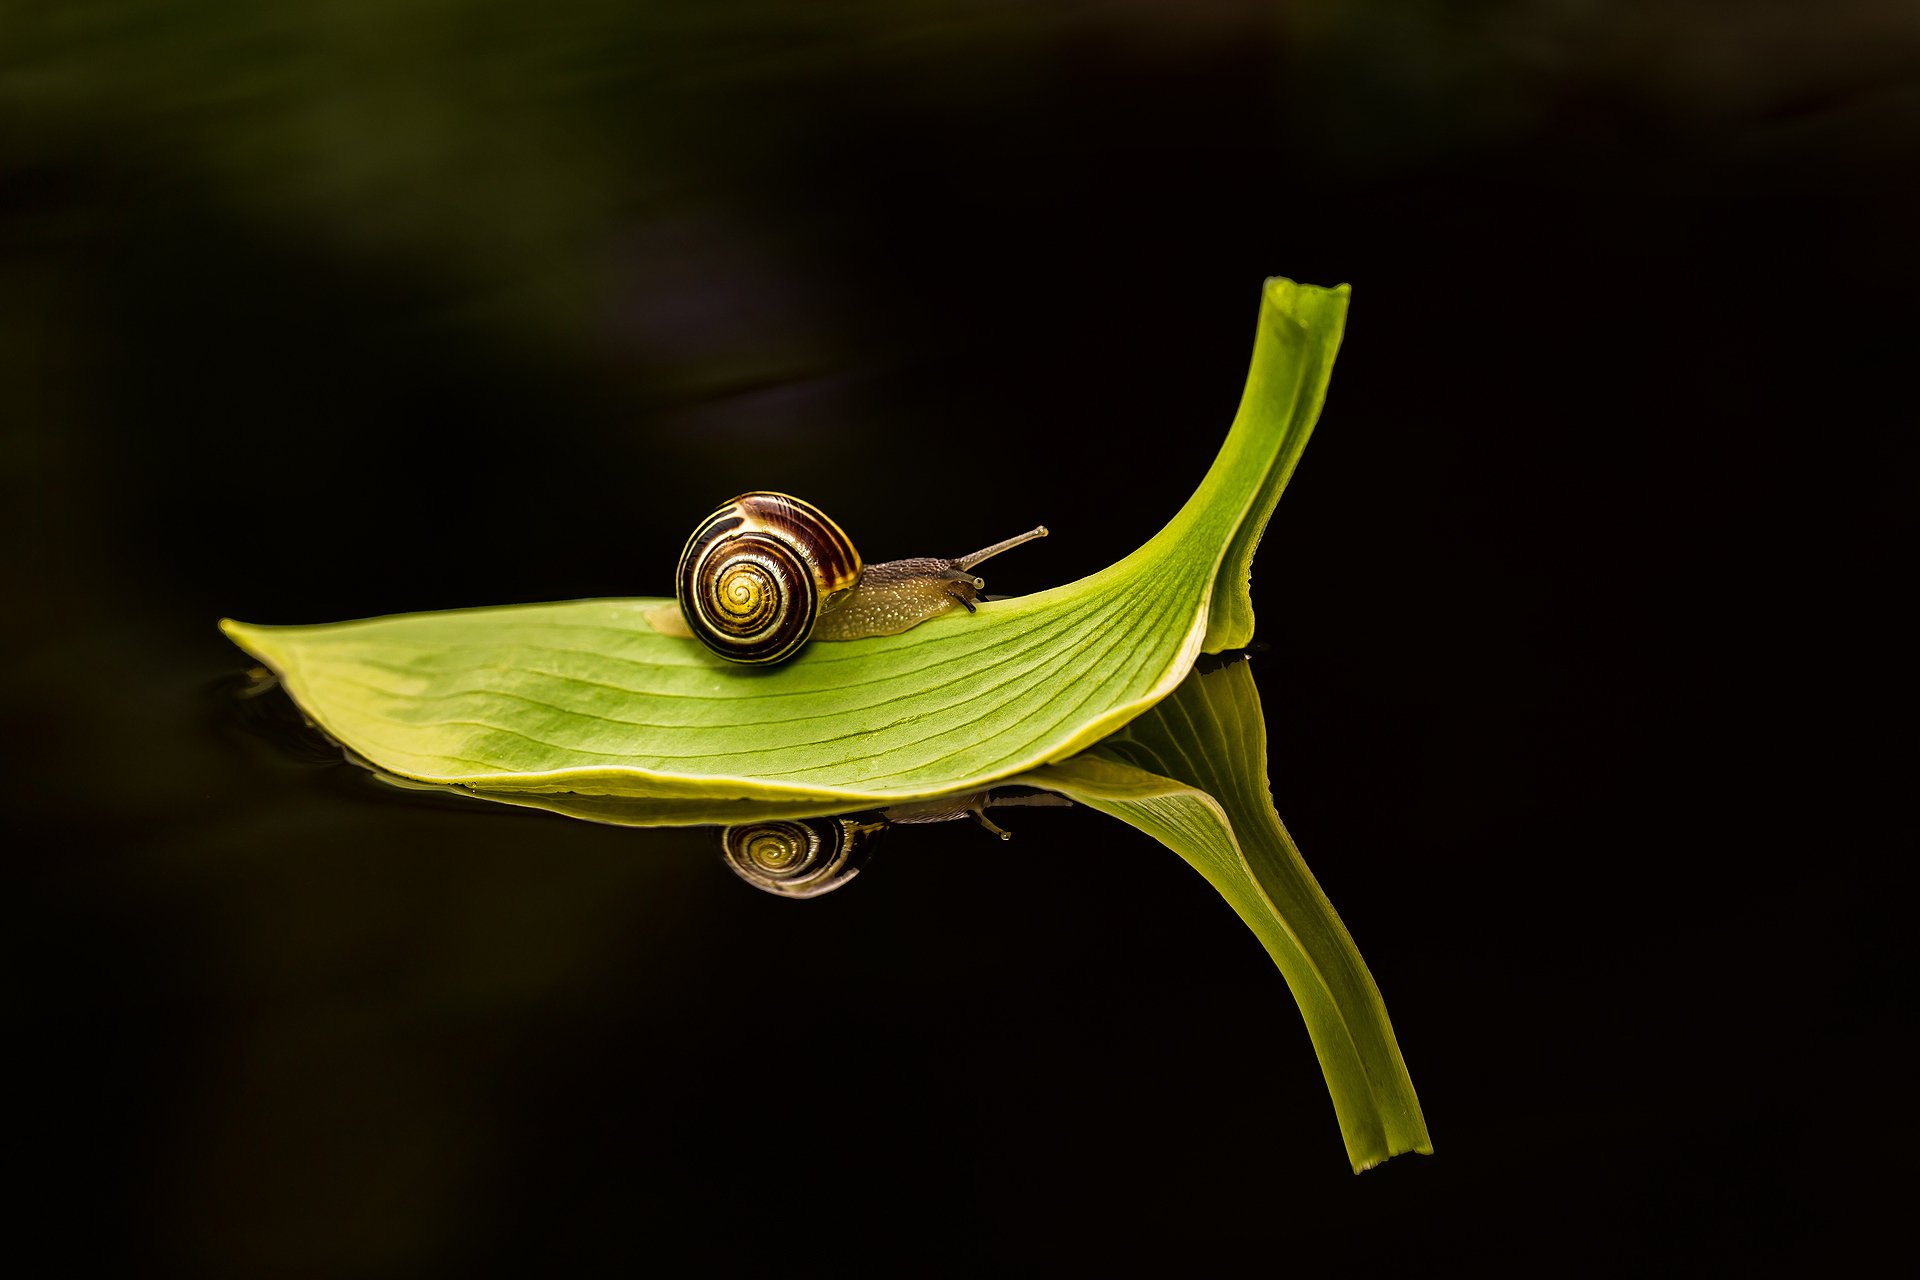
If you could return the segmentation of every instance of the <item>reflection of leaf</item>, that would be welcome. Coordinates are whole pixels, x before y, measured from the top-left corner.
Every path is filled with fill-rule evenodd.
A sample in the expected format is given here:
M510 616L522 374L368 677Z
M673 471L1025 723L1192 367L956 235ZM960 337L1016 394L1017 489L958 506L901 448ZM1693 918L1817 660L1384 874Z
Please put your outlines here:
M934 620L898 636L813 646L773 672L732 668L689 640L654 633L643 614L660 600L603 600L401 616L322 626L274 628L224 622L227 635L279 673L293 697L326 732L382 769L407 777L487 788L692 800L731 798L880 802L975 788L1091 746L1177 687L1200 649L1244 643L1252 623L1245 579L1254 544L1316 420L1344 323L1347 290L1267 282L1247 388L1232 430L1198 490L1160 534L1120 562L1072 585ZM677 548L661 549L663 579Z
M1243 662L1189 678L1173 695L1086 754L1024 775L1017 781L1053 789L1137 827L1180 853L1214 886L1267 947L1298 1002L1328 1083L1350 1161L1357 1172L1398 1153L1431 1151L1422 1113L1378 991L1355 945L1301 858L1273 808L1267 781L1264 721L1249 666Z
M1272 806L1267 782L1264 719L1248 663L1238 662L1190 675L1172 695L1088 752L1008 779L1009 784L1049 789L1123 820L1178 852L1222 895L1267 948L1295 996L1324 1072L1350 1159L1356 1172L1402 1152L1431 1150L1419 1104L1377 989L1355 945L1302 860ZM532 793L429 787L593 821L630 826L729 824L818 816L836 810L830 802L732 801ZM899 807L886 816L902 820Z

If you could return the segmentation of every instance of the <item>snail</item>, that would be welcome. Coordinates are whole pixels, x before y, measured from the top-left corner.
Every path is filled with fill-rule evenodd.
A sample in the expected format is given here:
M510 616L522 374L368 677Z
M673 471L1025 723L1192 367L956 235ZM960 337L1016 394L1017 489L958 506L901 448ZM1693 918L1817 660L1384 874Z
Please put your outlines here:
M803 819L768 819L726 826L718 834L724 862L738 877L764 891L786 898L811 898L842 888L869 862L877 839L893 825L934 823L969 818L1003 841L1011 836L987 817L988 806L1070 806L1072 802L1064 796L1022 788L1014 790L993 789L902 804L854 815Z
M764 891L788 898L811 898L842 887L861 870L871 853L873 842L886 827L885 821L869 821L854 817L833 817L802 820L769 820L726 827L720 836L723 858L727 866L747 882Z
M684 545L674 579L680 618L663 608L647 615L657 630L694 637L720 657L739 663L767 665L787 660L810 639L836 641L896 634L960 606L973 613L985 585L971 570L988 558L1048 533L1044 525L955 560L925 557L865 565L847 535L823 511L800 499L774 492L752 492L733 499L702 521Z

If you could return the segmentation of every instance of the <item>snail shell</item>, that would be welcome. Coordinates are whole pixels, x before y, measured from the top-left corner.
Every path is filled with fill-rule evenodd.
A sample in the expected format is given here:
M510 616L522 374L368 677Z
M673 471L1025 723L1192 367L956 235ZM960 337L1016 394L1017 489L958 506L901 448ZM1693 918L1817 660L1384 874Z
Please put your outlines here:
M842 817L801 820L770 820L725 827L720 834L724 862L742 879L767 892L790 898L812 898L843 886L863 868L885 823Z
M800 499L774 492L754 492L733 499L703 521L689 537L676 570L676 595L693 636L719 656L739 663L768 664L783 661L807 642L821 613L840 604L860 582L863 565L850 539L823 511Z
M646 611L647 624L659 633L695 638L720 657L739 663L769 665L785 660L811 639L846 640L897 634L957 608L975 611L986 583L972 572L980 562L1048 533L1044 525L955 560L925 557L865 566L847 535L817 507L786 494L762 491L740 495L703 520L685 544L675 573L676 608L657 607Z

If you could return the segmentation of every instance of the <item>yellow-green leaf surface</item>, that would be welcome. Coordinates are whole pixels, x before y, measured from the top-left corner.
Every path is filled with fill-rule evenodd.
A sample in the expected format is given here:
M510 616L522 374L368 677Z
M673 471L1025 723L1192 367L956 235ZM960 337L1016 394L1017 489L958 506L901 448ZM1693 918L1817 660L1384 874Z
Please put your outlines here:
M1307 867L1273 808L1267 779L1264 718L1247 662L1192 676L1168 699L1084 755L1027 774L1018 781L1059 792L1127 822L1177 851L1207 879L1259 938L1281 971L1299 1006L1330 1091L1350 1162L1356 1173L1399 1153L1432 1151L1423 1116L1378 989L1352 939Z
M1243 643L1252 621L1245 580L1254 545L1318 415L1344 323L1348 292L1273 279L1265 284L1248 387L1224 446L1196 492L1156 537L1119 563L1070 585L936 619L900 635L811 646L773 671L745 670L714 657L692 640L655 633L645 618L661 599L592 600L397 616L317 626L271 627L223 621L230 638L279 674L291 695L323 730L382 770L422 781L509 790L681 799L735 798L877 802L972 789L1071 754L1106 736L1173 691L1203 648ZM1153 467L1141 466L1139 501L1152 502Z
M1126 822L1176 851L1207 879L1263 944L1283 975L1301 1011L1328 1086L1350 1163L1357 1172L1402 1152L1431 1150L1419 1103L1377 987L1353 941L1299 854L1272 805L1267 778L1264 718L1248 662L1241 661L1190 674L1172 695L1093 748L1058 764L1022 773L1002 784L1049 789ZM438 791L624 826L723 824L818 816L847 808L822 802L709 800L477 791L461 787L434 787Z

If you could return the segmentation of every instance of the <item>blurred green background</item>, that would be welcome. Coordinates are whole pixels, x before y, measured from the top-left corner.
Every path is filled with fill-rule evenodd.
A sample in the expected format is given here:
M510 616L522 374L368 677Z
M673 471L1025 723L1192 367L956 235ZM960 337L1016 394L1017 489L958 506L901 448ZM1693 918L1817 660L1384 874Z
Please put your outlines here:
M1834 1121L1809 1080L1875 1053L1893 1020L1870 837L1803 845L1787 834L1817 791L1784 721L1803 707L1880 705L1870 673L1912 508L1920 14L1911 3L1148 3L555 3L7 3L0 6L0 509L7 804L22 881L14 986L34 1074L22 1147L63 1246L129 1274L924 1273L1460 1259L1758 1257L1821 1249L1870 1191L1874 1123ZM1237 398L1262 276L1355 285L1352 320L1323 425L1266 539L1255 580L1277 803L1380 979L1441 1154L1351 1179L1291 1000L1257 945L1172 855L1089 814L1022 813L1004 849L972 829L900 833L850 890L806 907L761 898L728 879L704 839L415 807L250 739L213 688L242 665L212 621L300 622L508 601L662 592L684 531L733 492L777 486L820 502L874 558L960 552L1044 520L1056 535L995 568L990 588L1021 593L1093 571L1157 530L1210 460Z

